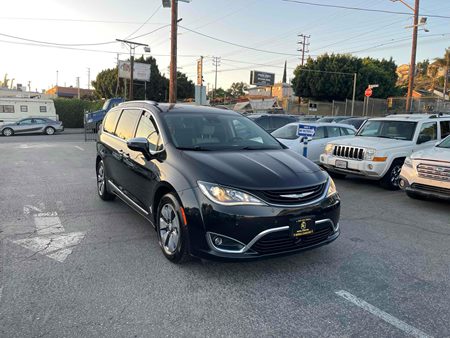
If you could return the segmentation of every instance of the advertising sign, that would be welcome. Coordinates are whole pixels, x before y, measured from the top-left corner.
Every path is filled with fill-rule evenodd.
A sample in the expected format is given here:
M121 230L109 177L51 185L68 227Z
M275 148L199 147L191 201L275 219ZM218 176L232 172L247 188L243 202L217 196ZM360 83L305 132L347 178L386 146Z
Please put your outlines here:
M135 61L134 66L134 71L133 76L134 80L141 81L150 81L151 71L151 66L150 64L140 63L136 63ZM131 75L131 66L129 61L119 61L119 77L122 78L130 79Z
M250 83L251 85L262 86L269 86L274 85L275 79L275 75L274 73L270 73L258 71L251 71L250 79Z
M316 127L314 126L299 124L298 127L297 132L297 136L304 137L312 137L315 135L316 131Z

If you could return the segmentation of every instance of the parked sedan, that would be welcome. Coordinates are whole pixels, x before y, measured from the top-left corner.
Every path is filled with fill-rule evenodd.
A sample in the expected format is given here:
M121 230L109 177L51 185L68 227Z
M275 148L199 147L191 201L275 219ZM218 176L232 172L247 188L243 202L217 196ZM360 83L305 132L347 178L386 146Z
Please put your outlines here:
M326 144L336 139L355 135L356 130L353 126L334 123L301 123L305 125L316 127L316 132L314 137L308 142L307 149L307 158L316 163L320 163L320 156L324 151ZM297 135L297 131L299 123L291 123L273 132L272 136L276 137L279 141L291 149L298 153L303 154L304 145L303 142L303 138Z
M0 128L0 133L4 136L11 136L15 134L29 134L42 133L48 135L52 135L57 132L61 132L65 129L61 121L57 121L46 118L26 118L18 121L14 123L3 124Z
M283 126L289 123L293 122L298 121L298 117L290 115L280 114L254 114L246 116L265 130L270 133Z

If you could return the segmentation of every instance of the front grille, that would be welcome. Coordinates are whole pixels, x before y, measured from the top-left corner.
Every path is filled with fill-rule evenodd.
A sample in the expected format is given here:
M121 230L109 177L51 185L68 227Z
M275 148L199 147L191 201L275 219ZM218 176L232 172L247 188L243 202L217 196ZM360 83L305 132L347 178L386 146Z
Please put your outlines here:
M313 201L318 198L323 194L326 187L326 183L322 184L304 188L287 190L281 190L259 191L253 193L260 197L268 203L286 205L294 205L307 203Z
M414 189L415 189L427 192L438 193L450 196L450 189L435 186L431 186L423 184L414 183L410 186Z
M420 164L417 166L417 170L420 177L434 180L443 181L450 181L450 167L444 166L425 164Z
M326 240L333 232L332 228L330 226L316 231L312 234L303 236L295 239L291 237L288 230L272 233L265 236L256 242L251 248L253 250L260 254L270 254L286 252L311 246L318 244Z
M337 157L342 157L342 158L358 160L363 160L364 158L364 148L361 148L349 146L345 146L335 145L333 151L333 155Z

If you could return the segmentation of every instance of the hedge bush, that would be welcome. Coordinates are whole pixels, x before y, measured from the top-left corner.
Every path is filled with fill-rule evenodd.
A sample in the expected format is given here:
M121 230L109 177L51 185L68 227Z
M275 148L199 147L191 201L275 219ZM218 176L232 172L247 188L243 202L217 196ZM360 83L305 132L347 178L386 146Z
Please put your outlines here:
M94 111L98 110L102 108L103 102L101 101L92 101L76 99L56 98L58 99L54 99L55 108L60 120L66 128L83 128L84 126L83 120L85 111Z

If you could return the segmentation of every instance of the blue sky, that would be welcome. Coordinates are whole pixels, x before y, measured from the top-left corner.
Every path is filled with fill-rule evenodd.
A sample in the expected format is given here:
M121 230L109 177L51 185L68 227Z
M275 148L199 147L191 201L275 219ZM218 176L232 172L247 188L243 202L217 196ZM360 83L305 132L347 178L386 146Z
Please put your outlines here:
M303 5L276 0L220 0L192 0L191 4L179 3L179 16L183 19L180 25L217 38L260 49L293 55L281 55L250 50L228 45L179 28L179 67L195 82L196 60L201 55L205 56L205 83L214 84L214 77L211 56L221 56L222 60L218 75L218 86L228 87L234 81L248 82L250 70L254 69L276 73L276 80L281 80L284 62L288 61L288 77L292 77L292 71L300 62L297 42L299 33L311 35L309 53L313 56L328 52L342 53L352 52L356 55L383 58L393 57L398 64L409 63L411 29L404 28L413 22L409 16L361 12ZM54 0L26 1L3 3L0 15L0 33L35 40L69 44L83 44L113 41L117 38L125 38L137 29L161 5L161 0L75 0L58 1ZM0 35L0 76L6 73L17 82L25 84L30 80L32 89L47 89L56 83L56 70L59 70L59 85L75 85L75 80L78 75L83 87L87 87L87 68L91 68L91 80L103 69L115 66L117 52L126 53L128 49L116 43L98 46L73 47L98 51L85 51L16 44L23 41ZM450 19L429 18L427 26L430 32L419 32L418 60L431 59L443 55L445 47L450 47ZM150 45L162 73L168 73L170 45L170 29L167 27L136 40ZM311 0L311 2L397 11L409 11L402 3L388 0L371 1L363 0ZM421 13L450 16L450 0L421 0ZM147 33L170 22L170 9L160 8L152 19L134 35Z

